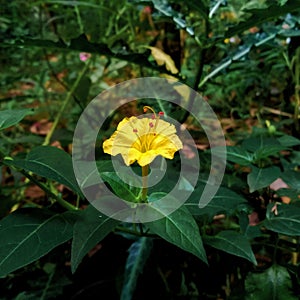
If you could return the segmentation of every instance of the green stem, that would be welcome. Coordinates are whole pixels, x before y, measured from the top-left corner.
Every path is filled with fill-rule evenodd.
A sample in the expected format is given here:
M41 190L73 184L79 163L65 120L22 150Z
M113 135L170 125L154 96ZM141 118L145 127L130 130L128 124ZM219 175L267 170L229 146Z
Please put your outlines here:
M48 145L50 142L52 136L62 116L72 97L82 78L88 69L88 68L91 61L90 59L85 65L83 69L77 78L67 95L56 117L50 130L45 138L43 145Z
M47 194L52 198L57 201L60 205L68 210L78 210L78 208L66 201L58 195L53 193L45 184L35 179L34 177L24 170L17 170L32 182L38 186Z
M300 100L300 47L298 47L296 51L295 58L296 56L295 63L295 103L294 116L295 128L298 133L300 129L299 118Z
M148 179L149 165L147 165L142 167L142 201L145 202L146 202L147 197L148 185Z

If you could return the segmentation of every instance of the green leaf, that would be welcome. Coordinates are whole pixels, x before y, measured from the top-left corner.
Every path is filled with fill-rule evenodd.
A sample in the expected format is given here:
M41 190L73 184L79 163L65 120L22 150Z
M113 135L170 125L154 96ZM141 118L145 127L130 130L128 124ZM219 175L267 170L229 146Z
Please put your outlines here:
M300 189L300 172L290 170L286 170L288 171L283 172L280 177L290 188L296 189Z
M73 273L75 272L79 264L83 258L89 251L115 228L121 221L116 220L101 213L95 208L90 204L81 214L74 226L74 235L72 243L71 260L71 268Z
M18 124L25 116L33 114L33 110L31 109L14 109L12 110L6 110L0 111L0 130L2 130L11 126Z
M299 0L289 0L283 6L275 3L267 8L263 9L253 9L245 11L252 14L250 18L243 22L241 22L237 25L232 27L225 33L225 37L229 38L238 34L254 26L259 26L260 24L284 15L299 10L300 2Z
M54 214L44 209L30 208L18 210L0 221L0 234L1 238L0 253L0 277L8 274L38 259L49 252L49 251L72 238L73 233L73 229L72 225L74 217L74 212L68 212L61 214Z
M14 159L12 160L8 159L4 160L4 163L9 166L13 166L33 173L46 178L51 179L69 187L70 189L79 194L82 195L82 193L78 185L74 174L71 157L64 151L58 148L49 146L38 146L28 153L26 159Z
M255 152L260 149L265 148L276 146L282 146L279 142L275 137L266 136L264 132L258 132L257 134L253 133L254 136L252 136L242 141L242 147L248 151L253 152Z
M127 61L153 69L159 70L161 69L152 64L148 60L148 55L135 53L125 53L127 54L119 53L115 53L111 51L107 44L101 43L92 43L88 41L87 37L83 34L76 38L72 39L68 45L61 40L55 42L50 40L32 39L26 38L21 41L16 42L12 45L6 43L6 46L11 46L32 47L32 46L45 48L50 50L51 49L59 49L64 50L85 52L98 54L107 56L109 57Z
M193 254L203 261L207 263L207 260L201 237L200 235L198 226L195 221L193 217L187 209L186 207L182 206L176 210L172 213L166 216L163 211L163 209L159 206L159 202L154 201L151 205L154 217L155 216L163 217L154 221L145 223L145 227L146 226L154 233L171 243L184 250ZM169 205L172 206L176 201L175 197L174 199L170 197Z
M288 148L288 147L292 147L295 146L300 145L300 140L292 136L288 135L284 135L279 138L278 139L279 143L282 145L283 145Z
M262 159L267 158L271 156L278 155L280 151L287 149L289 148L287 147L279 144L277 145L271 145L263 147L255 151L254 155L255 157L255 161L261 160Z
M248 174L247 178L247 182L249 186L250 192L251 193L252 193L257 190L267 187L273 182L277 179L279 178L281 173L279 168L274 166L266 168L258 168L254 166L251 166L252 171Z
M118 196L122 199L127 201L136 202L140 194L141 190L140 186L143 184L136 182L133 177L132 180L132 185L124 182L120 179L117 173L113 172L101 172L100 174L103 180L109 184L117 196Z
M243 235L235 231L229 230L225 230L212 237L207 235L203 241L210 246L228 253L234 255L244 258L257 265L256 259L252 250L249 242L245 235Z
M153 243L152 244L152 239L145 237L141 237L130 246L129 250L129 255L126 262L125 267L125 276L121 293L120 300L132 300L133 296L137 283L139 275L142 273L145 264L151 252L152 247Z
M300 189L283 188L280 189L275 191L276 195L279 197L288 197L293 201L299 201Z
M291 236L296 236L300 235L300 208L294 205L281 204L277 204L277 216L272 210L276 204L272 203L268 205L267 210L266 219L264 220L262 225L268 229L279 233Z
M243 166L249 166L250 164L253 160L253 154L250 153L241 147L235 146L228 146L230 147L226 147L226 150L227 160L231 162L236 163ZM219 154L222 159L224 155L224 148L222 147L215 147L214 150L214 154L217 155Z
M203 190L204 186L198 185L195 191L191 195L188 200L184 205L188 208L192 215L207 215L211 218L218 214L224 213L230 215L236 210L238 206L242 204L247 203L246 199L234 192L224 187L220 187L218 191L211 201L203 208L199 208L199 201L201 197Z
M273 265L264 272L254 273L249 273L245 281L246 296L246 300L268 299L281 300L295 300L299 298L292 294L292 282L287 269L278 265Z

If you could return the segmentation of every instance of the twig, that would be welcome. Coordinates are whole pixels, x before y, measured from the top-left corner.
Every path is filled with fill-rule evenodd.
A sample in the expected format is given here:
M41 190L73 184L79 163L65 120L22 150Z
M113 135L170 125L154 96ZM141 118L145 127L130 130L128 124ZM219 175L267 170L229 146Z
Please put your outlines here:
M72 96L80 82L82 78L86 72L88 68L91 61L90 59L87 64L86 64L74 83L69 92L68 92L66 97L62 104L62 105L56 117L50 130L46 136L44 141L43 145L48 145L50 142L52 136L64 112L72 97Z

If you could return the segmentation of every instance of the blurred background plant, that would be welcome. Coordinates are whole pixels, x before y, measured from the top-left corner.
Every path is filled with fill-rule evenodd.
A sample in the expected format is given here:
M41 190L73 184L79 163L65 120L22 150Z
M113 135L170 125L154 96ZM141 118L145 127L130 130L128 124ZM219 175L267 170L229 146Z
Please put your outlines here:
M1 95L0 135L1 163L0 239L0 275L1 299L86 299L109 292L112 299L147 299L158 295L163 299L299 299L299 197L300 131L299 127L300 87L300 1L296 0L227 0L193 0L189 1L173 0L66 1L52 0L32 1L14 0L1 3L3 14L0 18L2 71L0 75ZM172 240L170 232L171 243L144 235L140 231L113 223L105 228L95 221L99 216L90 208L85 210L83 224L77 214L67 210L84 210L88 204L72 176L71 161L67 153L71 153L73 133L79 116L88 103L102 91L117 83L133 78L156 76L177 79L198 91L219 116L228 144L228 165L222 188L210 205L201 211L189 209L201 232L210 268L187 251L193 253L191 247ZM203 168L198 187L187 204L198 201L204 179L209 171L209 146L202 130L189 114L174 106L160 104L159 108L186 126L197 143ZM18 240L22 258L10 248L12 236L18 235L14 224L24 225L30 223L22 214L26 206L46 229L40 237L51 240L49 248L37 247L39 243L32 239L26 247L37 248L35 258ZM114 131L118 119L138 113L140 107L134 103L121 110L109 120L99 135L102 140ZM50 212L54 214L55 229L67 227L65 236L57 238L47 225ZM86 235L85 228L93 230L97 227L97 235L83 241L84 249L76 250L76 241ZM79 256L72 262L69 240L74 237L72 251ZM150 279L156 278L157 291L153 291ZM86 260L75 271L84 255ZM193 99L187 97L188 104L192 107ZM98 157L103 160L103 154L99 149ZM68 226L60 222L61 218L67 221ZM65 164L57 164L61 159Z

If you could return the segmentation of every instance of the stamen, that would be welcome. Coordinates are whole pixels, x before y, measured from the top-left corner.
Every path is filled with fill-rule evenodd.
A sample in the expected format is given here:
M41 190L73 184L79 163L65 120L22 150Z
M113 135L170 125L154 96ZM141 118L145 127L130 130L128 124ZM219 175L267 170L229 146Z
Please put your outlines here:
M150 122L149 125L152 129L154 126L152 122Z
M164 112L161 111L157 114L160 116L164 116Z
M133 132L136 133L139 131L137 129L133 129Z
M157 116L154 110L149 106L144 106L143 109L144 113L148 111L149 109L152 113L153 112L155 120L157 117Z

